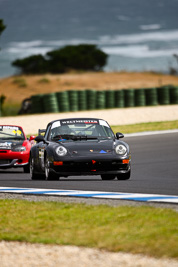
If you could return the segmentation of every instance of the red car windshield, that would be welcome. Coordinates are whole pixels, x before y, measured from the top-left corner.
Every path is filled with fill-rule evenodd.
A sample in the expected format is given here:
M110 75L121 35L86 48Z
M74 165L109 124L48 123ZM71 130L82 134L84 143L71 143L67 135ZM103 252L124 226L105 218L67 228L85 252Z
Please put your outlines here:
M25 137L21 128L17 126L12 126L4 125L2 126L1 124L0 129L0 140L25 140Z

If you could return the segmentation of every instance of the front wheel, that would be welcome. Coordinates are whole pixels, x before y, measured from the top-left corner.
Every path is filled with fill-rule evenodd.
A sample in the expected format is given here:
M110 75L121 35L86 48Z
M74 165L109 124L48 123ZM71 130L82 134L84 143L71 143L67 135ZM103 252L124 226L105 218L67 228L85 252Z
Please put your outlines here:
M30 161L29 166L31 178L33 180L44 180L44 175L36 173L35 170L34 164L34 160L31 156L30 158Z
M118 175L117 174L117 179L120 180L126 180L130 179L131 173L131 171L130 171L126 173L122 173Z
M101 177L102 180L114 180L116 176L117 175L111 174L102 174Z
M50 171L50 164L48 159L46 156L45 165L45 176L46 180L59 180L59 176L55 173Z

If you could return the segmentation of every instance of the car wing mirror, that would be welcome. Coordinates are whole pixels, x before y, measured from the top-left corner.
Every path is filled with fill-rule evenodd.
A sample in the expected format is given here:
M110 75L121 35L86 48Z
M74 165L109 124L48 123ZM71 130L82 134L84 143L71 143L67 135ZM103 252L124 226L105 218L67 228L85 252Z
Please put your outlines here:
M116 134L116 138L119 139L124 137L124 135L122 133L118 132Z
M29 141L32 141L37 137L33 135L31 137L30 135Z
M37 136L37 138L36 136L34 140L37 142L45 142L44 136L40 135Z

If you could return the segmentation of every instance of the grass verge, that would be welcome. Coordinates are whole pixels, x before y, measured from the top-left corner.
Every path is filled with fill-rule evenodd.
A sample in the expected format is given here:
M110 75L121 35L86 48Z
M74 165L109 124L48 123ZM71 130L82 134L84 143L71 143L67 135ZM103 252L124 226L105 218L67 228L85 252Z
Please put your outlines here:
M156 122L142 123L126 125L114 126L112 126L112 130L113 130L115 134L116 132L129 133L141 132L148 131L154 131L165 130L178 129L178 120L174 120L176 121L170 121Z
M178 258L178 251L177 247L178 241L178 228L177 224L178 218L178 213L172 210L145 206L137 207L111 207L103 205L97 206L93 206L82 204L71 204L55 202L30 202L22 200L0 200L0 240L15 241L21 241L39 243L83 246L90 247L94 247L111 251L121 251L133 253L141 253L156 257L163 257Z
M21 106L19 105L21 104L15 103L5 103L3 106L2 110L1 113L2 111L2 116L6 117L7 116L17 116Z

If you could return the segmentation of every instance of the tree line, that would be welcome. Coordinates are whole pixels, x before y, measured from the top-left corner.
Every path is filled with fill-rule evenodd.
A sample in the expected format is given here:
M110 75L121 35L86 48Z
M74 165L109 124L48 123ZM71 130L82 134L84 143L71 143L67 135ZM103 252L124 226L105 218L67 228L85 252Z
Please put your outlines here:
M21 73L26 74L39 74L50 73L54 74L67 72L71 70L84 71L98 71L102 70L105 65L107 61L107 56L104 52L97 48L97 46L93 44L80 44L78 45L69 45L49 52L44 56L40 54L38 55L33 55L22 59L18 59L12 62L12 65L20 69Z

